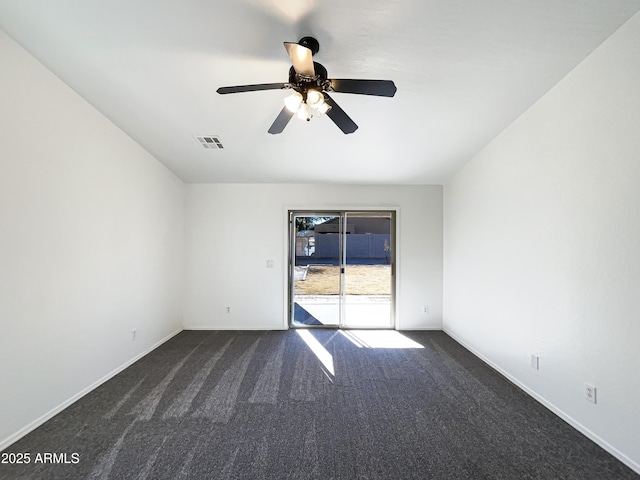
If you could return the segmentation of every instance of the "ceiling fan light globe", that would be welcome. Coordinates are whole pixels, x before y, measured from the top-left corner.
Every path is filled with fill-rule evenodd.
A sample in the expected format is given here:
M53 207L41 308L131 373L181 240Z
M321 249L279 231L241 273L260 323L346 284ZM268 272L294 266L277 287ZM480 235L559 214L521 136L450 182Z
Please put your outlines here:
M315 107L319 114L324 114L328 112L331 108L331 106L325 102L323 100L319 105Z
M303 120L307 120L309 117L309 108L307 104L303 102L297 112L297 115L299 119Z
M311 89L307 92L307 103L310 107L314 108L318 108L320 104L324 103L324 98L321 92L317 90Z
M290 96L285 97L284 101L285 107L291 112L296 114L299 110L303 99L302 95L298 92L293 92Z

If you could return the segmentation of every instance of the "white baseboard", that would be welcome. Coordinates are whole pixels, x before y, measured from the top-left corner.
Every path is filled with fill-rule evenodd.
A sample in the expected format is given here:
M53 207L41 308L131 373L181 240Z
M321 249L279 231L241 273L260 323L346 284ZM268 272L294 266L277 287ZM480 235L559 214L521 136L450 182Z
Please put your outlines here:
M621 452L606 441L559 408L521 382L483 355L467 344L445 328L442 328L444 332L458 343L477 357L497 371L522 390L584 435L640 475L640 465L636 462Z
M182 327L166 337L101 378L78 393L71 397L40 417L8 437L0 441L0 451L5 449L29 433L37 428L69 406L95 389L161 345L182 331Z
M244 325L234 328L231 326L184 326L183 330L191 331L189 330L198 331L204 330L215 331L215 330L222 331L246 331L262 330L266 331L283 330L287 330L287 328L283 328L282 325L270 326L272 327L264 326L249 326Z
M396 330L401 331L441 331L443 330L441 326L432 326L430 327L419 327L405 328L399 327L401 328L396 328Z
M263 326L244 326L243 324L242 328L235 328L228 326L221 327L209 326L185 326L183 330L190 331L246 331L260 330L269 331L279 331L288 330L288 327L276 326L269 327ZM438 326L431 327L409 328L408 329L396 328L394 329L398 331L442 331L442 327ZM376 329L374 328L364 327L361 329L367 330Z

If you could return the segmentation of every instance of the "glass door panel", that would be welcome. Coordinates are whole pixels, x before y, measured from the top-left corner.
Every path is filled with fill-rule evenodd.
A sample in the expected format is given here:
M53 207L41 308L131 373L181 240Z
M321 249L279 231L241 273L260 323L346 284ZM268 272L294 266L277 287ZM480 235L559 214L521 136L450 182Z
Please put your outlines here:
M345 266L344 285L344 312L342 326L346 328L390 328L394 325L392 308L393 284L393 229L394 217L391 212L345 212L344 217L344 254L343 262Z
M342 283L341 267L342 257L342 218L340 213L331 212L321 213L295 213L290 214L291 247L291 263L292 267L290 287L291 326L320 326L337 327L341 322L341 305Z
M394 312L395 212L389 211L363 212L290 212L290 303L290 326L297 327L392 328L395 324Z

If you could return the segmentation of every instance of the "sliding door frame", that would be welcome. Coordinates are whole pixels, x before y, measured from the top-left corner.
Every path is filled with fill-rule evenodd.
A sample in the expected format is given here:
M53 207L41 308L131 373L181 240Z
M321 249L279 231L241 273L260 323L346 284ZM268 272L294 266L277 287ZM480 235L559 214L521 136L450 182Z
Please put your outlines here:
M340 262L343 269L346 265L346 249L344 245L346 234L346 223L349 216L363 216L390 215L391 256L390 254L391 273L390 326L383 328L399 330L398 313L398 303L397 299L399 271L398 265L399 253L399 207L388 207L370 208L356 207L354 208L286 208L285 259L285 286L285 297L284 328L352 328L344 325L344 313L345 275L342 271L340 278L340 319L338 325L321 325L315 326L293 324L295 252L295 227L293 223L294 216L334 216L339 215L341 220L340 235ZM381 328L373 326L359 328Z

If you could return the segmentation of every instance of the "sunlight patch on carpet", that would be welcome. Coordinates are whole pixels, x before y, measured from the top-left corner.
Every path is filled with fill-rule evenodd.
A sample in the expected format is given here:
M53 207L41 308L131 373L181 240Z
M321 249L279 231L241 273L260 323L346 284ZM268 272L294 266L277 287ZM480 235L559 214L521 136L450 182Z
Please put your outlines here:
M425 347L397 331L391 330L340 330L340 333L348 339L359 348L379 348L402 349L421 349Z
M315 337L307 330L296 330L297 333L321 363L330 375L335 376L333 357Z

